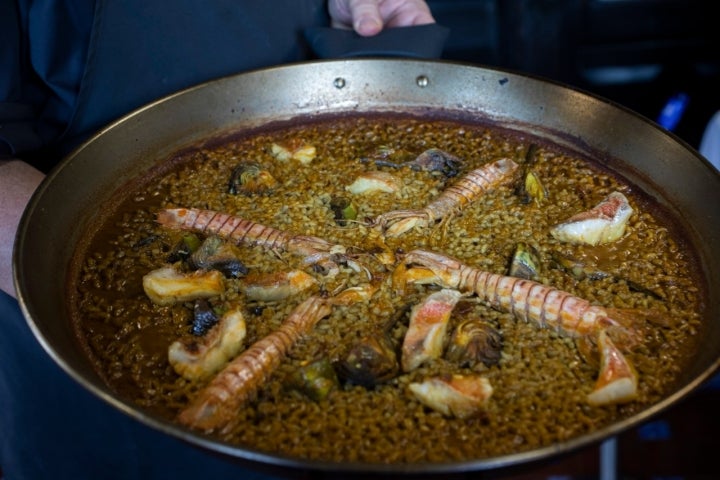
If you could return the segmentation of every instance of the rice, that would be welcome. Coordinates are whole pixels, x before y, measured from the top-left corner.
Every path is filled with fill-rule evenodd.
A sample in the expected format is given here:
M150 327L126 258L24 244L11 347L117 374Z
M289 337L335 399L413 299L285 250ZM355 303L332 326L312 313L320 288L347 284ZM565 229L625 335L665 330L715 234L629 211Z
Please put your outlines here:
M371 229L362 222L390 210L422 208L455 180L425 172L376 166L366 159L382 148L415 155L429 148L439 148L464 160L462 174L501 157L523 162L530 146L536 147L533 168L550 192L543 204L525 203L511 185L491 191L439 226L415 230L385 241L392 252L426 248L440 251L478 268L504 275L516 245L522 241L538 249L541 259L539 281L604 306L661 312L670 322L650 322L643 343L626 354L640 374L638 399L622 405L590 407L585 400L597 377L597 360L581 353L573 340L475 302L470 314L491 324L503 335L501 362L483 369L495 392L483 413L467 420L449 418L422 405L408 392L408 384L434 375L467 371L442 357L371 389L346 383L319 402L288 388L287 379L299 366L323 357L337 363L352 342L385 331L399 346L407 328L407 308L433 289L418 286L403 298L390 291L388 280L371 301L337 308L297 344L252 400L242 406L231 431L213 436L247 448L311 460L397 464L473 460L526 451L573 439L635 414L664 398L691 357L701 328L699 311L702 300L695 260L670 218L631 184L589 160L528 138L484 126L452 121L394 117L352 117L298 126L280 126L178 154L170 167L139 183L107 216L89 241L77 251L82 267L74 282L76 330L100 374L115 392L149 413L173 420L207 382L191 382L176 375L166 358L169 344L189 334L193 303L161 307L153 304L142 291L142 276L164 264L183 233L162 228L154 222L160 208L191 207L222 211L284 231L317 236L348 247L349 252L372 252ZM624 237L614 245L591 248L561 243L547 234L551 226L593 206L616 189L626 194L635 210ZM273 332L300 302L317 291L305 292L280 302L249 302L240 291L241 279L227 279L227 292L211 301L217 307L242 306L248 323L245 347ZM342 227L335 222L328 201L363 172L375 169L387 170L403 181L399 194L375 194L352 198L358 208L358 222ZM332 280L306 267L297 256L243 246L242 261L251 271L276 272L302 267L315 276L325 291L364 283L364 276L345 267ZM227 193L231 171L241 162L254 162L271 172L280 185L273 193L246 196ZM318 155L308 166L293 161L279 162L271 153L270 145L299 140L316 147ZM599 280L579 279L556 266L551 256L558 253L578 258L613 274ZM390 272L367 256L357 255L360 262L386 281Z

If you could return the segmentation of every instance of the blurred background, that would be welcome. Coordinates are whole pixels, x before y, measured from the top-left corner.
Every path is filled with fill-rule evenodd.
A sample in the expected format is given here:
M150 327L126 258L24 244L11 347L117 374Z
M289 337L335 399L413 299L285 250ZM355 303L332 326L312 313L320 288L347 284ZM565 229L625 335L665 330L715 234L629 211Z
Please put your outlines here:
M451 31L444 53L444 58L516 70L559 81L615 101L653 120L658 120L664 107L674 99L680 99L682 114L667 126L694 148L698 147L703 130L713 113L720 109L720 23L713 0L429 0L430 5L438 23L450 27Z
M706 124L720 107L720 18L715 12L718 2L693 0L429 0L437 22L451 28L443 58L507 69L544 77L607 98L661 124L697 150ZM599 479L700 480L720 478L720 458L714 456L720 447L717 433L720 429L720 377L716 377L685 400L639 427L623 433L604 446L592 446L548 464L526 469L512 476L512 480L548 479L557 480Z

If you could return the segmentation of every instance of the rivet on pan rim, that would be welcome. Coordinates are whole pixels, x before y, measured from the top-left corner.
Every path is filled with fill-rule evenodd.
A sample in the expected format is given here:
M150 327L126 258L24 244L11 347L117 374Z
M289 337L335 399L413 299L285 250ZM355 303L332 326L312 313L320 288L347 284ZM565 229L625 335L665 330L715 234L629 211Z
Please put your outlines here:
M333 83L336 88L341 89L346 85L346 81L345 79L341 77L338 77L334 79Z
M416 78L416 83L419 87L423 88L429 85L430 81L428 77L425 75L421 75Z

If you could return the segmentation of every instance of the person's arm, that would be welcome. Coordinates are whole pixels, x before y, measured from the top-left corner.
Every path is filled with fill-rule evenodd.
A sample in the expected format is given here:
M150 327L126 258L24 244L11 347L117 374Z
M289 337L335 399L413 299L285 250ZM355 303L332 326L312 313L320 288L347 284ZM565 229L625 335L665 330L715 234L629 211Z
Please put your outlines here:
M363 36L371 36L380 32L383 28L422 25L436 23L425 0L328 0L328 5L333 27L340 28L352 28L359 34Z
M21 216L31 196L44 177L42 173L23 161L17 160L0 160L0 289L14 297L15 293L12 272L12 253L16 233Z

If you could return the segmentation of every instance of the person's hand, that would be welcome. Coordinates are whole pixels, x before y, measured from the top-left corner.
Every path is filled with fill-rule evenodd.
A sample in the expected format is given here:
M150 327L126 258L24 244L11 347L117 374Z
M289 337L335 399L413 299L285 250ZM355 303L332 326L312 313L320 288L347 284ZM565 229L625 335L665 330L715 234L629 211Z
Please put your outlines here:
M435 22L428 5L424 0L328 0L328 5L333 27L340 28L352 28L359 34L363 36L371 36L376 34L386 27L398 27L431 24Z

